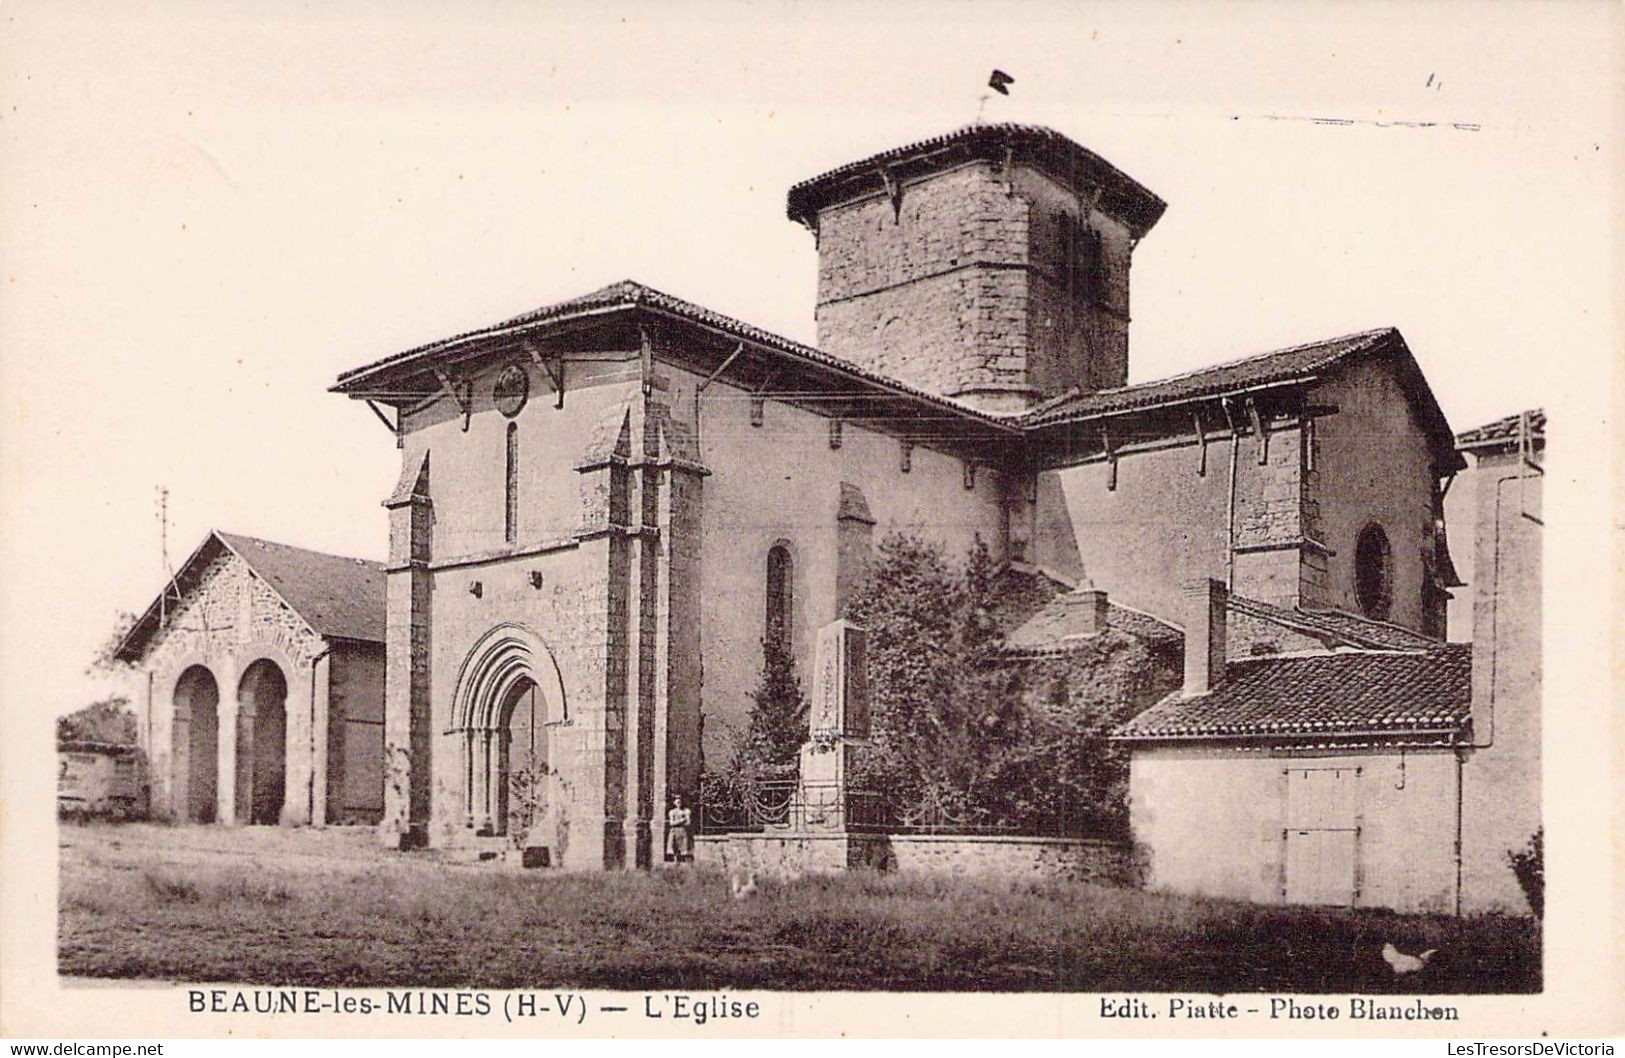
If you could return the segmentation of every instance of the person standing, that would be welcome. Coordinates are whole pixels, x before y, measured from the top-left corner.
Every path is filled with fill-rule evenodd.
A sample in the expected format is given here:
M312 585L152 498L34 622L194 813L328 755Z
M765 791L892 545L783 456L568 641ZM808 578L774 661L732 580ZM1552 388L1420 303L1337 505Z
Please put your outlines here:
M693 862L693 850L692 811L686 805L680 794L672 794L671 806L667 814L667 831L666 835L667 857L679 864Z

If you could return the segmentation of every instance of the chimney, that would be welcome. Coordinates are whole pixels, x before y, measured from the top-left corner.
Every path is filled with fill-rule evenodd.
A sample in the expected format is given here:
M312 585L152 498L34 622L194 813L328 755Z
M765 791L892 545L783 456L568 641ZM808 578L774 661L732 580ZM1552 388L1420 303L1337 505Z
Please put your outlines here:
M1185 605L1184 624L1184 674L1183 697L1190 698L1208 693L1223 680L1225 667L1227 608L1229 592L1223 582L1209 577L1184 583L1182 587Z
M1090 588L1079 588L1067 594L1064 598L1064 603L1069 613L1076 616L1075 634L1097 634L1106 631L1108 626L1108 599L1106 591Z

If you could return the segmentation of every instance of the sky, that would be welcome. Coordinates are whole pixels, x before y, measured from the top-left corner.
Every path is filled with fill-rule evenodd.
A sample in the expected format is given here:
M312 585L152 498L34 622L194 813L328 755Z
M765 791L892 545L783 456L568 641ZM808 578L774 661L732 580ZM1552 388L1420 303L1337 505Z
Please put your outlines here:
M0 543L0 686L10 715L47 716L81 706L110 686L83 671L121 610L143 610L164 582L156 494L168 489L168 553L176 564L214 527L345 554L381 557L387 545L383 500L398 471L392 438L364 407L324 391L340 371L627 277L810 343L816 255L810 234L783 217L789 185L855 158L982 119L1047 124L1086 144L1163 197L1170 208L1134 254L1130 379L1147 379L1314 338L1392 324L1403 332L1456 430L1535 404L1590 428L1606 429L1620 351L1621 9L1613 4L949 4L389 5L12 3L0 8ZM1012 96L983 99L992 67L1013 74ZM1611 482L1603 455L1579 473Z

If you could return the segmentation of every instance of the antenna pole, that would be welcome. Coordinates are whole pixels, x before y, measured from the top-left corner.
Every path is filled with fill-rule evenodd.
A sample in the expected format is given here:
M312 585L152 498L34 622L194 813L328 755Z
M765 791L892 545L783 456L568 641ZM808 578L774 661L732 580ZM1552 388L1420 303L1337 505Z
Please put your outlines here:
M158 518L160 525L160 546L161 562L164 575L171 580L173 579L167 548L167 512L168 490L166 486L160 484L157 488L158 502ZM160 628L163 625L168 594L170 586L167 582L160 595Z

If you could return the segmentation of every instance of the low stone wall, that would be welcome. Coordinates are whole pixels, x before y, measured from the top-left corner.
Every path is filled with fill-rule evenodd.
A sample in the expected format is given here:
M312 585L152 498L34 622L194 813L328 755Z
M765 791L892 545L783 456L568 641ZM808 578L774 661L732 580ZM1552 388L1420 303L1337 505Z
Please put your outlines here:
M1139 885L1141 873L1134 849L1130 844L1096 839L1025 837L997 835L940 835L822 834L787 832L701 836L696 843L696 861L722 870L753 869L769 877L864 867L903 874L987 878L1073 880L1118 885Z
M863 835L835 832L819 833L783 831L700 836L696 841L695 858L697 863L728 871L739 869L754 870L769 878L876 866L884 863L884 835Z

